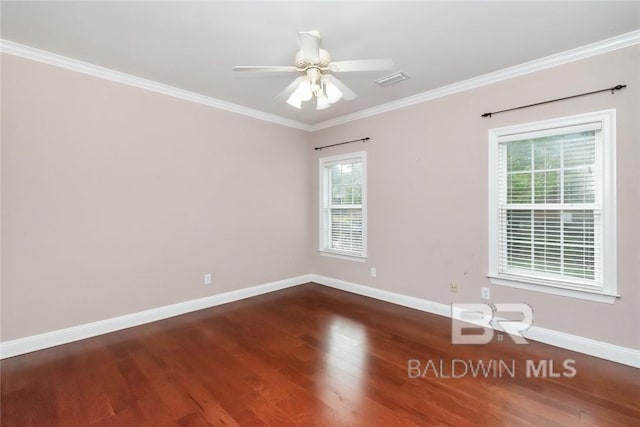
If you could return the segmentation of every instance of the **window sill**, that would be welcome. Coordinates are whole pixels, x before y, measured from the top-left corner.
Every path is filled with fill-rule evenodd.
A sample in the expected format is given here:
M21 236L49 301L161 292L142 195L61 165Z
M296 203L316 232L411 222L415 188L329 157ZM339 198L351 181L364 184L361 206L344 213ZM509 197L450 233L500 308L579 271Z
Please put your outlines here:
M555 295L604 303L613 304L619 295L611 292L578 288L565 287L553 284L533 283L525 278L488 275L491 284L540 292Z
M318 250L319 254L322 256L334 258L347 260L359 262L366 262L367 258L364 256L349 255L341 253L328 251L324 250Z

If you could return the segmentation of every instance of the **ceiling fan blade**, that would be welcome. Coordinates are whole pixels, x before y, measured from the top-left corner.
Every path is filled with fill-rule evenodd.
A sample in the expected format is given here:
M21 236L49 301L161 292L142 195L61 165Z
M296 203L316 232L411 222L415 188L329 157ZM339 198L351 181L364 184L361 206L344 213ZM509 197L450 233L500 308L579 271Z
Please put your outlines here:
M373 59L351 60L332 62L329 65L329 69L334 72L348 72L367 71L390 70L393 68L393 61L389 58L384 58L382 59Z
M319 32L314 31L310 31L308 32L298 32L298 42L304 56L304 58L312 62L319 60L319 50L321 37Z
M299 70L294 66L234 66L232 71L250 71L271 72L294 72Z
M276 101L280 102L288 99L289 97L296 89L305 78L305 76L301 76L296 79L290 84L281 92L276 96Z
M356 93L335 77L327 73L324 78L338 88L343 94L342 98L346 100L351 100L357 97Z

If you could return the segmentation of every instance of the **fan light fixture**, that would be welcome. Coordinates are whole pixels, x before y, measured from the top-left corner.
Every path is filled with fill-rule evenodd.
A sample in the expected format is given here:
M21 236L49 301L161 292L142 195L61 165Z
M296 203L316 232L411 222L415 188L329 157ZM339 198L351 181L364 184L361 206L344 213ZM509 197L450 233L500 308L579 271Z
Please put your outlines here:
M390 58L372 59L360 59L340 61L332 61L329 52L320 48L321 34L317 31L311 30L297 33L300 50L296 53L293 66L268 66L260 65L238 66L233 67L233 71L242 71L302 73L292 82L276 97L279 101L286 99L288 104L298 109L302 109L302 103L315 100L316 110L322 110L343 99L347 101L355 99L357 95L348 87L335 77L333 73L344 73L370 71L389 70L393 69L393 62Z
M286 102L297 109L301 109L303 102L309 101L315 98L317 110L322 110L330 107L330 105L336 103L343 97L343 93L333 83L323 76L317 68L309 68L304 78L295 89Z

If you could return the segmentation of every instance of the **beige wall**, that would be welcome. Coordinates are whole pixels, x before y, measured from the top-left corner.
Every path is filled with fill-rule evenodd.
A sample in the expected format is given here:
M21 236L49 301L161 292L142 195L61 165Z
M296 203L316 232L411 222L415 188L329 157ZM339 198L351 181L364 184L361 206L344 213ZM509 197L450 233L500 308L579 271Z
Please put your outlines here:
M308 133L4 54L2 58L2 341L22 337L308 273L309 207L308 206ZM203 286L203 273L213 273L214 286Z
M640 99L640 45L607 54L364 119L314 133L310 145L332 143L369 136L372 140L365 145L355 144L313 154L310 163L310 179L317 179L318 156L366 149L368 165L368 239L369 259L365 264L313 255L312 269L315 273L447 304L454 302L480 302L480 287L489 286L486 276L488 269L487 199L488 195L488 149L487 132L490 128L611 108L617 109L618 278L621 298L611 305L491 285L492 300L499 302L529 302L534 310L534 324L541 326L633 348L640 348ZM479 117L483 113L612 86L620 83L628 83L628 88L613 95L606 93L507 113L488 118ZM313 226L317 224L318 203L317 186L312 186ZM448 292L451 279L460 284L456 295ZM369 267L377 267L377 278L369 277ZM313 249L317 248L317 231L313 230Z
M536 325L640 349L640 219L640 45L593 58L364 119L311 134L6 55L2 58L2 341L22 337L311 272L443 303L479 301L480 287L487 286L487 132L488 128L616 107L618 111L618 221L619 287L622 297L612 305L492 286L492 300L502 302L526 301L534 307ZM369 260L364 264L317 255L317 157L364 149L368 152L369 228ZM619 84L626 83L630 87L612 96L606 93L482 119L480 113ZM310 147L363 137L373 138L366 145L355 144L315 153ZM214 286L204 287L201 275L213 272ZM459 294L449 294L448 282L459 282ZM377 278L368 277L371 266L377 267Z

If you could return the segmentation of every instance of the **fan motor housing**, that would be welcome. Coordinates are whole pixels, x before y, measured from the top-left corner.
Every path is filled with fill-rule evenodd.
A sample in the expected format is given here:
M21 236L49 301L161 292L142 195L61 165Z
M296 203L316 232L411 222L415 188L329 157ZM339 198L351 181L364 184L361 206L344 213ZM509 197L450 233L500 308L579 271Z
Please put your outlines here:
M323 49L319 49L319 60L315 61L310 60L304 57L303 51L298 51L295 56L295 65L300 71L304 71L311 67L324 68L328 67L331 61L330 55L327 51Z

